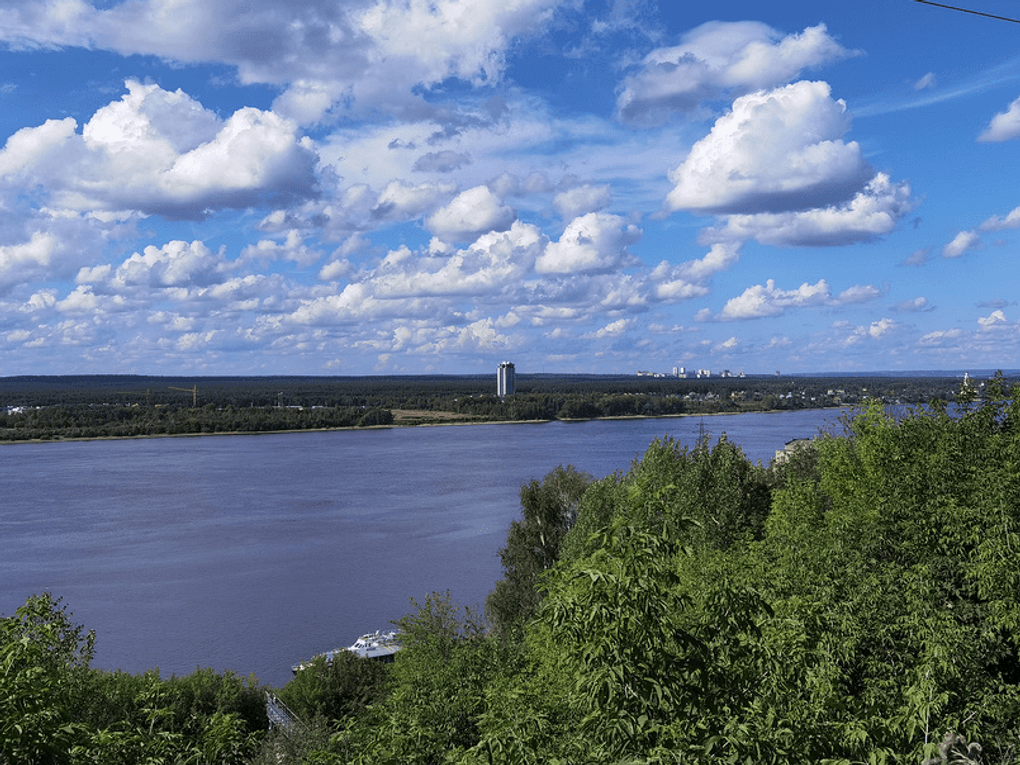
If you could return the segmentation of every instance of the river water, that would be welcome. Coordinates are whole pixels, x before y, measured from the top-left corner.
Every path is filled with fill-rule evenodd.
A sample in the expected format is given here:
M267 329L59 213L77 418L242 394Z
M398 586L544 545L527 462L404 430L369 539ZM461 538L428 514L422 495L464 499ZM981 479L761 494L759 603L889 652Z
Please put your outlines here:
M714 438L725 432L754 461L766 463L791 439L815 436L821 428L838 432L836 410L781 413L564 423L454 426L260 435L9 445L0 448L3 495L0 499L0 614L9 615L32 594L47 590L61 597L76 621L97 632L95 667L140 672L157 666L163 676L191 673L198 666L256 675L261 682L282 686L297 660L353 641L362 632L384 628L411 609L410 598L447 590L458 603L480 605L500 575L499 553L510 521L518 517L520 485L567 464L598 477L627 469L655 438L668 435L693 446L702 427Z

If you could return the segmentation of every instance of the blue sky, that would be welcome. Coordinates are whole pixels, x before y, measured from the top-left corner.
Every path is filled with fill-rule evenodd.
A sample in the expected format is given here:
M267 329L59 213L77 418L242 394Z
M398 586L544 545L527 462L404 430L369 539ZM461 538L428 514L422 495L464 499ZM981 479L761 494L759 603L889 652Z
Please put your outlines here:
M908 0L692 4L629 0L5 0L0 18L0 375L96 373L195 374L395 374L491 372L505 358L522 373L668 371L677 366L750 373L1015 368L1020 357L1020 183L1020 26ZM1016 16L1013 1L972 0L969 9Z

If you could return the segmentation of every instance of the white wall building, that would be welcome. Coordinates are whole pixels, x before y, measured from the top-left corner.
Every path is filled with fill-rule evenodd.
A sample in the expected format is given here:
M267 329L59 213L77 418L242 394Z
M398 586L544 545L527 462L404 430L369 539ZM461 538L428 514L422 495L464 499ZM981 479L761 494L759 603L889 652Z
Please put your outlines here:
M497 395L502 398L515 392L515 367L513 362L505 361L499 364L497 375Z

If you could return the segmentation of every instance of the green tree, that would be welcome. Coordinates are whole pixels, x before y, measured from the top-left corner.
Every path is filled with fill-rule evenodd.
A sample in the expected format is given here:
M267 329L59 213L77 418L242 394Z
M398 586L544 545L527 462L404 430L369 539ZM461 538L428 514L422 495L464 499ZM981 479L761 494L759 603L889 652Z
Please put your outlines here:
M567 536L559 561L542 579L548 589L539 616L526 629L527 660L517 674L496 679L479 720L480 740L467 761L592 762L916 763L981 753L984 762L1017 763L1020 743L1020 391L990 382L984 403L955 413L937 405L895 417L876 402L848 420L845 436L822 438L789 464L766 471L748 464L729 443L686 450L668 442L654 444L629 473L598 484L585 495L575 532L585 526L585 538Z
M72 748L85 734L84 727L70 716L71 705L93 654L94 634L73 623L65 607L48 593L33 596L11 616L0 619L0 764L25 765L69 762Z
M506 545L500 552L504 575L489 595L486 605L494 630L505 637L518 636L524 624L534 616L541 602L541 595L538 589L539 576L554 565L558 559L563 539L576 521L579 502L592 481L591 475L577 471L573 466L558 466L541 481L533 480L521 488L521 518L511 522Z
M279 693L280 698L303 720L309 721L318 715L333 722L346 720L362 712L365 708L382 700L388 692L390 676L390 666L380 661L367 660L347 651L341 651L329 660L321 656L316 658L296 675Z
M462 608L451 601L448 594L431 593L421 604L411 600L416 610L398 620L403 646L393 666L394 680L392 693L336 739L334 749L343 762L427 765L443 762L478 743L477 720L483 709L486 686L505 673L511 655L499 641L486 636L484 624L471 609Z

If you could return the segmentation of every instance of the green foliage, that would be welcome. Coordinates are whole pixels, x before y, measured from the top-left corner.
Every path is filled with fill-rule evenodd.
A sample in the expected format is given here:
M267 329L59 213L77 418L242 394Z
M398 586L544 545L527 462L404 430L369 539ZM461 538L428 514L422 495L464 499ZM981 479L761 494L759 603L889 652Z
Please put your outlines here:
M94 635L71 622L70 615L57 599L46 593L31 598L11 616L0 619L0 762L21 765L68 762L71 748L83 732L83 726L71 718L70 707L83 673L87 671L93 653Z
M393 692L335 741L334 747L350 761L365 763L427 764L444 762L450 752L462 752L478 743L477 719L483 708L486 686L505 671L513 657L499 641L486 636L484 625L470 609L462 609L451 601L448 594L431 593L422 604L412 600L415 611L398 620L404 648L395 656Z
M756 469L726 440L688 450L668 441L655 443L629 473L594 484L579 505L579 520L562 545L561 561L543 577L548 589L539 618L527 627L528 660L519 672L493 682L479 723L480 741L464 762L641 762L818 763L1020 762L1020 392L995 379L985 387L985 400L954 413L940 405L894 417L876 402L848 420L846 436L822 438L781 465Z
M985 743L1017 741L1016 717L1020 676L1015 625L1018 603L1016 525L1018 521L1017 403L993 392L984 406L953 416L942 406L896 418L874 403L848 423L847 438L827 438L818 443L818 475L795 477L776 493L765 546L775 607L799 623L800 640L814 658L802 681L826 680L818 702L827 704L829 726L841 731L842 751L862 757L883 751L916 761L931 756L943 730L954 729Z
M688 715L705 692L705 657L702 643L679 624L688 599L679 588L673 560L678 551L675 540L638 530L630 526L618 525L603 537L596 553L558 571L550 583L550 593L542 615L550 629L551 649L559 654L565 667L573 669L574 684L567 701L580 715L577 744L589 761L615 762L626 756L637 756L663 744L663 731L671 719Z
M376 407L368 410L357 420L357 427L384 426L393 424L393 413L389 410Z
M246 681L231 673L218 674L208 669L200 669L191 675L163 680L155 670L135 676L124 673L92 672L87 680L87 701L78 704L77 716L90 732L73 750L73 763L129 764L142 762L205 765L241 765L257 751L260 736L268 726L262 690L252 678Z
M627 506L628 481L623 474L616 473L593 483L586 489L578 504L575 522L562 541L560 551L561 560L572 561L583 555L589 542L593 537L609 528L618 509Z
M612 477L596 485L590 497L586 495L580 506L576 528L569 534L564 546L571 556L584 554L598 547L598 538L591 535L607 528L612 518L624 519L651 533L671 534L682 528L685 542L697 546L707 545L719 549L726 549L739 542L744 543L763 537L770 499L767 474L763 468L750 464L739 448L723 435L713 446L703 439L691 450L670 437L655 441L626 477ZM659 496L661 501L649 504L648 496Z
M505 637L518 636L524 625L535 615L541 602L538 586L538 577L558 560L563 539L576 521L579 502L593 479L589 475L578 471L572 466L559 466L541 481L533 480L521 488L521 518L511 522L506 545L500 552L504 575L487 599L487 609L495 631Z
M390 666L380 661L366 660L348 651L340 651L329 662L322 655L316 658L279 691L279 695L289 708L303 720L310 720L318 716L331 721L341 721L361 713L365 708L382 700L387 695L390 676Z
M139 676L90 669L95 635L72 623L61 602L46 594L30 598L13 616L0 619L0 763L13 765L52 764L135 765L139 763L177 763L191 765L241 765L255 753L261 733L268 727L262 692L253 679L245 681L230 673L220 675L205 669L186 677L161 680L156 670Z
M337 723L322 716L316 716L302 721L301 724L290 730L273 730L262 739L259 750L250 761L250 765L304 765L311 762L320 765L348 763L349 759L341 752L342 747L338 743L342 737L337 731Z

